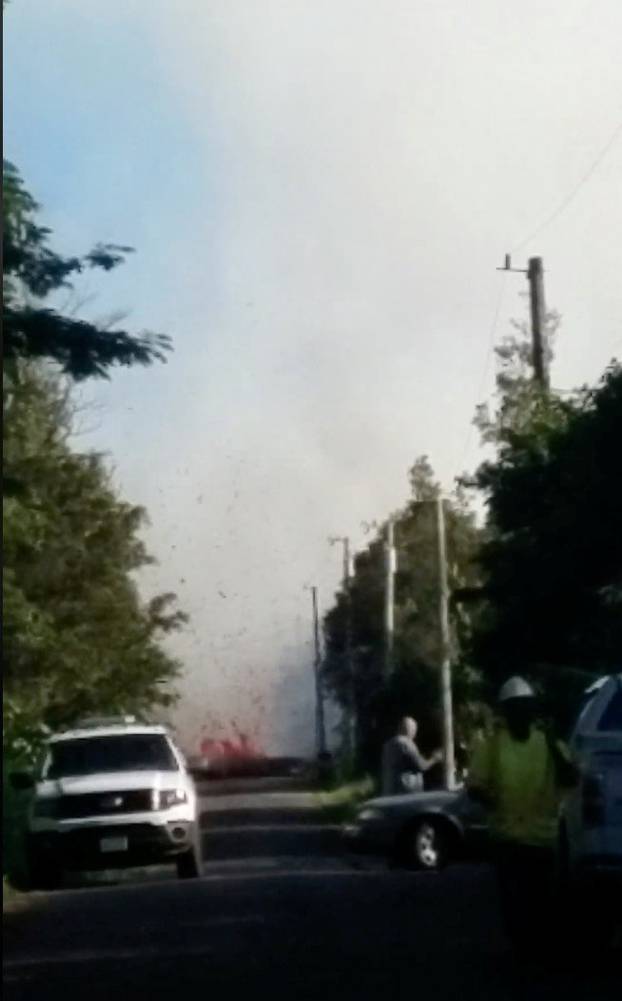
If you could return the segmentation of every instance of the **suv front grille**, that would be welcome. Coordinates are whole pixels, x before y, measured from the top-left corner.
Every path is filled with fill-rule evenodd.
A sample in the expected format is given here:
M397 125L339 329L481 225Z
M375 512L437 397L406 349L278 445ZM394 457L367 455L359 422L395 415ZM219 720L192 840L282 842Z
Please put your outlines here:
M148 812L153 809L152 790L146 789L123 791L67 795L60 797L59 810L60 819L68 819L81 818L92 816Z

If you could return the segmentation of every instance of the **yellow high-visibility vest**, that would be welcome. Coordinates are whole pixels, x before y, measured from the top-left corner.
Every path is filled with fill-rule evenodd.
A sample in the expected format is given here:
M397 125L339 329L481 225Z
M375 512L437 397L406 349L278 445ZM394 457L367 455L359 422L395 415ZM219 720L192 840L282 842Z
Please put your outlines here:
M498 838L524 844L543 846L554 845L557 828L557 817L561 793L556 776L555 764L544 733L534 726L527 741L519 741L512 737L506 728L502 727L474 747L468 773L468 786L484 791L492 801L490 820L491 833ZM559 749L568 758L567 750L558 742Z

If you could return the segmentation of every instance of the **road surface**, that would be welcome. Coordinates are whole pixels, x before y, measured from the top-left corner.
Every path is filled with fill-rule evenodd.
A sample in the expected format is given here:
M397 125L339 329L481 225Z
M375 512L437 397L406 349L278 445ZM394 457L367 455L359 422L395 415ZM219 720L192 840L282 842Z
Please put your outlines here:
M547 1001L552 997L573 1001L613 1001L620 993L612 971L593 970L585 975L546 972L517 961L498 932L494 887L486 866L456 866L439 875L390 871L381 862L363 861L359 869L342 856L336 830L324 824L312 794L278 782L257 782L203 786L204 872L203 879L179 883L171 872L160 871L115 884L62 890L49 895L31 895L29 909L5 918L4 978L8 1001L164 999L285 997L312 1001L425 998L441 1001Z

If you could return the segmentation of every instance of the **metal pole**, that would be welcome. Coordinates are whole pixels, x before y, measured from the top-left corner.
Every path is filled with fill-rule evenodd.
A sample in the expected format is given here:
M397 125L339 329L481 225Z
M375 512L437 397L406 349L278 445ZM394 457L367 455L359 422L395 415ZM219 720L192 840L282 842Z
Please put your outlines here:
M385 677L389 676L391 669L393 656L394 636L394 578L396 566L396 556L394 542L394 523L391 517L387 524L387 529L385 547L385 599L384 616L385 650L384 669Z
M541 389L546 392L549 387L549 381L546 351L545 311L543 269L542 257L529 258L527 274L530 291L531 323L532 334L534 379Z
M351 566L350 541L348 537L330 537L329 541L331 545L339 543L343 546L343 571L342 584L345 606L345 645L344 652L347 681L347 703L344 709L343 717L345 753L348 759L353 759L356 749L356 699L354 662L352 646L352 604L350 588Z
M313 609L314 651L315 649L314 665L316 696L316 742L318 755L326 752L326 737L324 713L323 690L321 675L321 656L319 622L318 603L318 591L317 586L311 586Z
M446 535L444 505L443 499L439 496L436 502L437 522L439 593L440 652L441 656L440 671L441 695L443 726L443 752L444 784L446 789L453 789L455 784L454 740L451 677L449 612L449 593L447 575Z

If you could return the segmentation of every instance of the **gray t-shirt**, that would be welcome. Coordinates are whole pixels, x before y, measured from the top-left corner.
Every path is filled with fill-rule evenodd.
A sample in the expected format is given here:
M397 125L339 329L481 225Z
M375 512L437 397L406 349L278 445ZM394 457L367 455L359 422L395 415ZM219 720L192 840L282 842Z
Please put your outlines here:
M417 790L423 788L423 771L425 771L425 761L413 740L403 735L398 735L386 742L383 749L382 758L382 795L396 795Z

